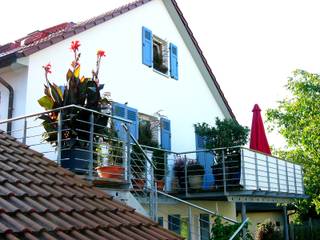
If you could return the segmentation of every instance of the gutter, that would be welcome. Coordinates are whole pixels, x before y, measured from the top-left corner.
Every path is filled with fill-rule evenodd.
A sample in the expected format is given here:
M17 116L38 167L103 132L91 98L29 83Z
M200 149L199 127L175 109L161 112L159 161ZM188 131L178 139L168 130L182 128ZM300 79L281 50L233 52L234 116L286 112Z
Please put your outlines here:
M0 78L0 84L1 84L8 89L9 93L8 113L7 118L7 119L11 119L13 115L13 107L14 91L13 87L1 77ZM11 135L12 126L12 122L10 120L7 124L7 133Z

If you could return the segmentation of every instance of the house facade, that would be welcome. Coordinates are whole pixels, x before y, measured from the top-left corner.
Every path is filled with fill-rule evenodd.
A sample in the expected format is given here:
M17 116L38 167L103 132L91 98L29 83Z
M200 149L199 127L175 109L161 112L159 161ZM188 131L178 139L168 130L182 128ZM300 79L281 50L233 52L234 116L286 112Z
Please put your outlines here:
M60 86L66 85L66 73L74 54L69 49L71 40L79 40L81 44L81 75L90 76L95 63L97 49L106 50L107 57L103 60L99 73L100 83L105 85L103 91L113 99L113 115L131 121L131 133L135 138L139 139L139 119L154 121L158 124L154 136L161 148L167 152L165 188L166 192L173 192L175 177L173 170L177 156L186 151L194 151L188 153L189 158L196 159L200 157L194 150L201 148L195 134L194 124L201 122L213 124L216 117L222 119L235 117L216 80L184 17L174 0L140 0L81 23L66 23L31 34L20 40L0 47L0 80L10 85L13 90L13 105L10 106L9 88L5 85L0 85L1 100L0 105L0 119L5 120L8 116L17 117L43 111L37 101L43 94L44 74L42 66L48 63L52 64L52 73L48 79ZM182 198L231 219L237 220L236 202L243 202L245 198L236 194L237 198L229 197L225 188L221 195L194 191L191 195L185 194ZM180 234L183 228L182 221L175 221L173 216L179 219L188 218L188 207L179 202L159 199L158 216L163 225ZM194 239L207 239L210 226L210 214L197 212L195 209L191 214L194 224ZM55 161L56 153L50 145L36 146L41 140L40 136L35 139L27 139L26 143L31 144L33 148L46 153L49 158ZM212 175L213 156L208 153L202 163L205 167L207 176ZM11 125L12 134L21 137L24 121L13 121ZM267 198L252 196L248 201L258 202L260 198L262 202L269 201L275 202L277 198ZM303 189L301 169L294 167L295 172ZM296 188L292 199L304 193ZM244 172L241 172L241 184L246 185ZM29 129L29 134L37 134L40 130ZM8 122L0 126L5 131L8 127ZM279 188L274 191L278 192L282 183L278 177ZM249 191L262 188L257 185ZM289 200L290 196L285 195L282 199ZM265 191L272 191L268 185ZM265 170L269 173L269 167ZM289 187L285 190L289 193Z

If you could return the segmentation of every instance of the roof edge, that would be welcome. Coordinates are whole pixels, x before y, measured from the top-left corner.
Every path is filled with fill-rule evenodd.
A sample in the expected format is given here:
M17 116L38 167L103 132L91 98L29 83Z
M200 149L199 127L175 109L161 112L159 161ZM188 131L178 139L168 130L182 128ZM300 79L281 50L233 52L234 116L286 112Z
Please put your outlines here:
M194 36L192 31L188 25L187 21L184 16L177 3L176 0L171 0L172 3L174 7L180 18L180 19L188 33L202 60L208 72L211 77L213 82L219 93L222 99L222 100L226 107L230 115L233 119L237 121L237 120L222 90L213 73L211 68L208 63L197 41Z

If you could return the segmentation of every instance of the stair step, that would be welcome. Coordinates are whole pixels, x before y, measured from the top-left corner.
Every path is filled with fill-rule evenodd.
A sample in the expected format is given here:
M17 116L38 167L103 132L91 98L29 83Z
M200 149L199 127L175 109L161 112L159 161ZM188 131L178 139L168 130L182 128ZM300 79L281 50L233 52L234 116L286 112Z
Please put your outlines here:
M122 179L106 178L100 178L98 177L93 179L92 184L97 187L111 188L114 189L128 189L130 185L130 183L129 182Z

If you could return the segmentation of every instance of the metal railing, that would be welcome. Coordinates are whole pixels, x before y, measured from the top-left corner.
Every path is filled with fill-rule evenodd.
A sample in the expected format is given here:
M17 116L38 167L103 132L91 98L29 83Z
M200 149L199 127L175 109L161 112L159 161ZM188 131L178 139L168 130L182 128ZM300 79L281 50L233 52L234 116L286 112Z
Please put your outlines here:
M78 106L74 105L70 105L52 110L46 111L6 120L0 122L0 128L3 129L8 122L12 122L12 131L9 133L25 144L43 154L49 159L55 161L60 165L90 180L103 179L110 179L116 181L124 181L129 182L130 178L128 170L128 162L131 149L131 144L127 140L131 138L125 134L121 127L115 127L115 121L119 122L130 128L131 121L114 116Z

